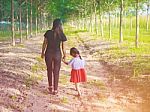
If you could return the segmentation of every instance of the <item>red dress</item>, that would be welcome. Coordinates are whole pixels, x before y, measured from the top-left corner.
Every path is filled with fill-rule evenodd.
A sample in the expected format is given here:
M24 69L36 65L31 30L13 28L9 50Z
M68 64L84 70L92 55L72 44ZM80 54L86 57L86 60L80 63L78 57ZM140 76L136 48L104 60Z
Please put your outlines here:
M70 82L77 83L82 82L86 82L87 79L86 74L84 67L85 62L83 61L85 60L78 58L80 57L76 57L72 59L69 63L69 65L73 66L72 67L71 74Z

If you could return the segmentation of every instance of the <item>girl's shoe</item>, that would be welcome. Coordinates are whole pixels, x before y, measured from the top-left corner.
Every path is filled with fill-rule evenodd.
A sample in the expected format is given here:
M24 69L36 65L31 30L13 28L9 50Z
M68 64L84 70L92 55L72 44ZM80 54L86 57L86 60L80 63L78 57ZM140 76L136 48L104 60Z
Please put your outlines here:
M55 90L53 91L53 95L55 95L59 92L56 90Z
M79 90L78 92L78 96L81 96L81 92Z

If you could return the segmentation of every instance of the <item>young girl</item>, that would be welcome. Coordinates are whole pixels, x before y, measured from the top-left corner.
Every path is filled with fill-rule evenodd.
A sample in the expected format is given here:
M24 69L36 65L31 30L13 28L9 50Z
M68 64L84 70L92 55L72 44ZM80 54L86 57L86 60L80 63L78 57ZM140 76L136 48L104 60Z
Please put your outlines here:
M67 63L64 59L63 61L65 64L70 65L71 65L72 69L71 71L71 75L70 82L76 83L75 84L76 91L78 91L78 93L79 97L81 94L79 87L79 82L86 82L87 78L86 80L86 75L84 67L85 63L83 59L81 57L79 51L75 48L74 47L70 49L70 55L74 58L68 62Z

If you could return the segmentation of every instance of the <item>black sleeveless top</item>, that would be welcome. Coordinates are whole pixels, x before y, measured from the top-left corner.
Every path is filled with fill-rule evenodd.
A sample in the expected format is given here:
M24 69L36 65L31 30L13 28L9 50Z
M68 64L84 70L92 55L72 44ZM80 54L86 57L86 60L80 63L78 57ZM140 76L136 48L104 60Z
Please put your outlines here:
M55 38L54 35L54 31L53 30L49 30L45 32L47 33L44 34L45 39L46 37L48 41L47 49L46 47L46 52L55 52L53 53L60 51L60 43L64 41L67 41L67 39L64 33L61 33L58 37L58 34Z

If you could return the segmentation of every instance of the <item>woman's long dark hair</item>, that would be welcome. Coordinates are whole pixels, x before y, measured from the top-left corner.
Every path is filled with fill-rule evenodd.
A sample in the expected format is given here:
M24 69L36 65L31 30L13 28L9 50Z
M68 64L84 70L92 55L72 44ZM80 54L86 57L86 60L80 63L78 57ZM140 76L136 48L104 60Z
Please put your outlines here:
M81 60L82 58L77 48L73 47L70 49L70 55L74 54L78 54Z
M57 37L61 38L61 35L63 32L61 19L56 19L53 21L53 25L52 29L54 32L54 38Z

